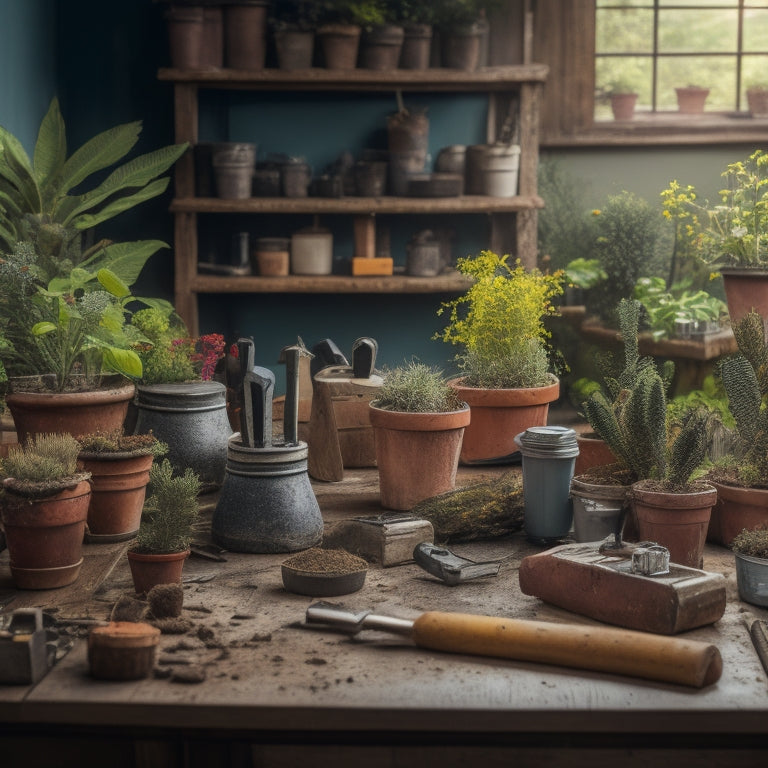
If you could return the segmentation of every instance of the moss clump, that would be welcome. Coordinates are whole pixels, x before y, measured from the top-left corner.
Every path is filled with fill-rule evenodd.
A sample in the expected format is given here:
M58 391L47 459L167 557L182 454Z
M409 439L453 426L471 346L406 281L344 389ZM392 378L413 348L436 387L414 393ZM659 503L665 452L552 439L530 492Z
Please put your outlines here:
M442 413L460 410L464 407L455 390L447 384L441 371L416 361L412 361L405 365L386 372L383 384L374 403L376 407L392 411L416 413Z
M151 455L156 457L164 455L168 452L168 446L154 437L152 433L132 435L124 435L120 429L116 431L105 433L97 432L84 436L79 439L81 453L91 454L116 453L126 453L133 456L146 455Z
M5 479L3 483L5 487L18 494L35 497L52 495L89 477L89 473L77 472L77 458L79 451L79 442L69 434L39 434L28 439L24 445L10 449L8 457L0 462L0 471Z
M161 463L153 465L150 471L150 486L151 495L146 499L142 514L142 518L133 551L144 553L164 554L184 551L189 548L192 537L192 527L198 517L198 505L197 498L201 486L199 476L188 467L182 475L174 475L172 464L165 458Z
M763 529L751 530L743 529L733 540L731 546L733 551L746 556L764 559L768 559L768 529Z

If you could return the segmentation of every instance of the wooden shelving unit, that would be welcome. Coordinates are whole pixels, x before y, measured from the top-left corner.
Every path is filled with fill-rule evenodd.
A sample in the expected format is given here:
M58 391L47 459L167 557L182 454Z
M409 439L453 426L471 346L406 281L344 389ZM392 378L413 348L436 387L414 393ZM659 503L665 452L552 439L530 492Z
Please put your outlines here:
M375 227L376 214L475 214L489 217L489 248L518 255L526 266L535 266L537 231L537 211L545 205L536 192L539 148L539 111L548 70L545 65L531 64L516 66L493 66L470 72L439 68L424 71L396 70L386 72L358 69L347 71L316 69L290 72L269 69L253 72L230 70L187 71L161 68L158 79L174 84L175 141L198 143L199 97L200 89L245 89L253 91L288 91L297 93L319 91L356 92L364 91L485 92L489 101L485 140L493 142L512 104L516 112L521 157L518 181L519 195L509 198L466 196L443 198L390 197L370 198L252 198L242 201L195 197L193 152L187 153L176 166L176 196L170 208L175 217L175 307L193 334L198 331L197 295L203 293L422 293L462 291L468 283L461 275L451 273L434 278L416 278L399 275L385 277L303 276L272 278L253 276L224 277L198 274L198 214L341 214L364 220L367 227Z

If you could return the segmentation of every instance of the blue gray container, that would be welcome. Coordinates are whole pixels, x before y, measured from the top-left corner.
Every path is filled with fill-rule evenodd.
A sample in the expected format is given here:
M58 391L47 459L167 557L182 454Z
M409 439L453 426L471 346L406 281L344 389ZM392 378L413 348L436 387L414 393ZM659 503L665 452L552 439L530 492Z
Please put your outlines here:
M573 516L570 487L579 450L575 430L560 426L536 426L516 435L515 442L520 449L522 460L524 507L524 528L527 538L534 543L549 545L567 536L572 526Z

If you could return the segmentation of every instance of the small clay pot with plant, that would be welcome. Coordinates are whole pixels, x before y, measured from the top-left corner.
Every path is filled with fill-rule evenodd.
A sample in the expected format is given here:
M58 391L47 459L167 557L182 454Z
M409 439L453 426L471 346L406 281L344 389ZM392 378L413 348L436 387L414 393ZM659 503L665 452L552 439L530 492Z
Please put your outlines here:
M735 555L738 592L741 600L760 606L768 606L768 528L761 528L754 530L743 529L732 541L731 547Z
M89 473L78 470L77 459L80 444L69 434L41 434L29 438L23 445L11 448L0 466L3 478L2 517L10 559L11 574L17 586L23 589L47 589L65 586L77 580L82 562L82 544L90 496Z
M161 463L153 465L150 471L150 495L146 500L143 507L141 523L134 543L127 553L135 589L138 594L146 593L156 584L180 583L184 562L188 556L193 533L193 527L198 517L198 503L197 498L200 488L200 477L188 467L182 474L176 475L168 459L164 459Z
M561 271L545 275L537 269L527 270L518 259L512 266L508 256L500 256L490 251L482 251L477 255L457 260L457 270L473 280L464 295L442 304L437 314L449 313L447 327L435 337L461 348L455 359L463 375L448 382L456 389L460 399L469 403L473 416L464 436L461 460L465 463L484 462L507 463L519 454L513 437L529 427L546 425L549 403L559 397L559 380L551 371L546 341L548 333L543 321L546 316L556 314L552 299L563 292Z
M151 466L155 458L167 454L168 447L151 434L125 435L119 430L111 433L91 433L80 438L79 465L91 475L91 497L88 512L88 529L85 540L92 542L120 541L134 538L138 531Z
M447 383L440 371L416 360L387 372L377 398L369 404L370 420L373 427L382 507L406 511L419 501L453 489L464 431L470 420L470 408Z

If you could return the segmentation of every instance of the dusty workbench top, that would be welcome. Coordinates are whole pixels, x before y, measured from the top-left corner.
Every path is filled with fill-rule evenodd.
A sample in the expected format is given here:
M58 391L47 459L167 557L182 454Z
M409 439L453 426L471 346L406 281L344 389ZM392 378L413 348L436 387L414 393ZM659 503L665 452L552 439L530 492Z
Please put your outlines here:
M551 666L441 653L417 648L406 638L370 632L354 639L326 630L299 627L313 599L285 592L279 564L289 556L228 553L221 563L192 556L186 563L184 616L192 621L192 630L185 635L163 635L158 653L161 667L199 671L206 679L194 685L154 678L124 683L95 681L89 677L85 639L76 640L73 648L36 686L0 687L0 719L6 722L207 729L253 733L297 730L333 732L540 733L690 732L768 734L768 681L740 617L745 609L766 620L768 612L738 601L732 553L722 547L706 546L704 569L726 575L728 603L724 617L714 625L686 633L686 637L716 644L725 662L720 682L703 690ZM521 532L506 537L450 546L455 553L476 560L502 559L500 574L449 587L412 563L387 569L372 564L362 591L332 600L354 611L366 610L411 619L430 609L602 626L520 593L517 573L522 557L541 550L528 543ZM380 513L376 470L347 470L342 483L313 483L327 527L347 517ZM89 593L87 587L58 602L57 618L105 620L116 599L133 590L125 557L102 553L105 578ZM459 469L460 484L510 469ZM55 595L36 592L40 605L48 605Z

